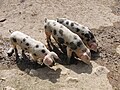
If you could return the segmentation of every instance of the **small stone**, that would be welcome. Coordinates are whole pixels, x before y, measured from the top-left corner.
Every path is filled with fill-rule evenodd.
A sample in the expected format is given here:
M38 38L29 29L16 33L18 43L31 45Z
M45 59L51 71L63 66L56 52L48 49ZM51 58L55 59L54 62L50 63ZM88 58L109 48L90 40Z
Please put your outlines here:
M4 90L15 90L15 89L9 86L7 86L2 89Z
M2 22L6 21L6 18L2 18L1 17L0 22Z
M68 74L67 70L65 70L61 72L61 75L67 75Z
M98 66L100 67L96 67L93 71L94 74L98 76L100 76L100 75L108 73L109 71L106 67Z
M118 62L116 61L113 63L116 65L118 65Z
M78 78L68 77L66 79L67 82L78 82Z
M0 80L5 81L7 79L5 77L1 77Z
M27 73L31 72L30 71L30 69L26 68L25 71Z
M29 73L29 75L33 76L37 76L38 74L38 72L36 70L32 69L31 69Z

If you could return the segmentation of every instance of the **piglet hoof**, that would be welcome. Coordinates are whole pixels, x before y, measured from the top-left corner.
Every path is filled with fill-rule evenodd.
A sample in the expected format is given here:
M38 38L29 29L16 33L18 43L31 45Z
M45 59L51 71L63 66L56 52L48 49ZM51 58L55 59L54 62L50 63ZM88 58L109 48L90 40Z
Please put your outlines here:
M11 57L12 55L12 53L7 53L8 57Z
M8 57L11 57L14 52L14 49L12 48L10 48L7 52Z

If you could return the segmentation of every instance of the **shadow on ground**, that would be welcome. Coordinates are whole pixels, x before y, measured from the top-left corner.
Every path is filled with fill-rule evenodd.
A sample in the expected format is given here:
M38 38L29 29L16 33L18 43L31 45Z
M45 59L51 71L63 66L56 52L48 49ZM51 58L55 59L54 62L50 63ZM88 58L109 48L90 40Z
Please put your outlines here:
M42 65L42 66L39 64L35 62L32 62L27 56L23 56L23 58L21 58L17 56L16 59L16 63L18 68L23 71L27 73L29 73L27 74L33 76L38 77L43 80L46 80L47 79L53 83L56 83L58 78L60 78L61 69L59 68L56 70L46 67L48 66Z
M40 78L41 79L45 80L47 79L53 83L55 83L58 81L56 80L60 78L61 71L63 71L59 68L56 69L58 70L55 70L44 65L41 66L41 65L35 62L31 62L34 60L30 60L29 54L27 57L25 54L22 54L22 56L17 56L19 55L15 54L16 58L16 63L18 68L23 71L29 74L31 71L31 70L35 70L33 71L37 73L38 74L33 75ZM58 48L54 45L52 45L54 53L55 52L56 52L61 60L62 61L55 61L58 63L63 65L67 68L79 74L84 73L88 73L89 75L92 71L92 65L88 65L84 63L76 58L74 58L74 53L71 59L70 65L67 65L67 60L66 62L67 58L66 54L62 53L59 49L60 48ZM29 71L26 71L27 70Z
M108 75L109 80L113 87L115 87L119 88L119 86L118 86L120 82L119 77L120 75L118 71L119 71L120 67L120 55L116 53L116 48L119 44L120 46L120 22L117 22L113 23L113 26L102 27L102 26L98 29L91 29L91 30L94 34L98 42L98 48L99 52L97 53L92 52L92 60L93 60L99 64L104 66L108 68L110 71L110 73ZM61 70L61 69L54 70L47 67L41 66L38 64L29 60L29 57L28 59L24 57L25 58L17 58L16 62L14 56L10 58L6 57L5 53L9 46L10 47L8 40L7 41L2 39L0 39L0 49L1 47L0 54L0 64L2 64L2 69L3 67L3 65L8 65L9 63L9 67L8 68L13 66L17 64L18 68L23 71L26 72L25 70L27 69L32 70L30 69L35 69L35 70L39 69L38 75L35 76L38 77L41 79L45 80L47 79L52 82L55 83L58 81L56 80L60 78ZM54 47L53 51L55 51L61 59L63 61L55 61L63 65L67 68L79 74L84 73L88 73L89 75L92 71L92 66L87 65L85 64L81 61L77 60L77 59L72 57L72 60L71 65L66 65L66 61L67 59L66 54L64 54L56 47Z
M51 42L51 46L48 47L50 50L56 52L61 60L62 61L56 61L59 63L63 65L67 68L74 71L75 72L79 74L84 73L88 73L89 75L92 71L92 65L88 65L83 62L79 60L75 54L76 53L73 53L71 58L69 66L67 63L68 63L67 60L66 50L64 46L64 54L61 50L61 49L58 48L58 46L52 43ZM97 53L92 51L91 50L92 56L92 60L96 60L100 57L99 54L99 50Z

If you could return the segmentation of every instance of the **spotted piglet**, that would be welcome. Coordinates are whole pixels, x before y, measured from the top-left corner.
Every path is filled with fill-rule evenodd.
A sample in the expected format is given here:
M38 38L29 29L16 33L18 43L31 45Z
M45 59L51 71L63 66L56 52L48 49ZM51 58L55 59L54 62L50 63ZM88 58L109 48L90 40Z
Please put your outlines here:
M17 51L17 46L19 46L22 50L23 55L26 51L27 52L30 53L32 56L34 61L40 62L45 64L46 65L50 67L54 65L55 61L54 63L55 60L53 59L59 59L56 53L52 52L49 51L44 44L39 41L37 41L29 36L21 32L17 31L16 31L12 33L10 37L10 39L12 46L8 51L7 54L8 52L8 56L12 56L13 52L14 54L14 49L16 53Z
M52 35L56 42L59 44L67 46L67 52L68 60L68 64L70 63L70 59L72 55L72 52L75 52L77 56L81 59L82 59L82 61L88 64L90 64L90 60L91 56L90 51L84 44L81 39L78 35L70 31L68 28L54 20L45 19L45 25L44 23L46 38L47 36L47 42L51 42L51 35Z
M72 31L73 32L80 36L80 37L83 41L85 44L89 49L94 51L97 52L97 44L95 38L93 34L88 28L89 27L86 27L74 21L69 20L65 18L57 18L57 22L61 23L62 24Z

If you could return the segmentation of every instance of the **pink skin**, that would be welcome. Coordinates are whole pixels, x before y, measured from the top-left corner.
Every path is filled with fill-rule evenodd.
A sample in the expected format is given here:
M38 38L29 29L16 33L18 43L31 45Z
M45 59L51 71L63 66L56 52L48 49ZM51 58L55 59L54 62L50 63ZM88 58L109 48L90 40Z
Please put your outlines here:
M96 43L92 43L90 47L93 51L97 52L97 44Z
M81 54L81 58L83 61L84 62L88 64L90 64L90 59L91 59L89 55L85 52L85 54L84 52L82 56Z
M96 52L97 52L97 45L98 47L97 43L88 43L89 46L91 50L92 50Z
M55 60L53 59L59 60L60 60L60 59L57 54L53 52L49 52L44 58L42 64L44 63L46 66L51 67L55 65Z
M90 64L91 54L89 49L88 48L86 52L82 52L76 53L79 58L84 62L87 64Z
M50 57L46 55L43 60L43 63L49 67L51 64L52 66L53 61Z

